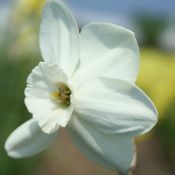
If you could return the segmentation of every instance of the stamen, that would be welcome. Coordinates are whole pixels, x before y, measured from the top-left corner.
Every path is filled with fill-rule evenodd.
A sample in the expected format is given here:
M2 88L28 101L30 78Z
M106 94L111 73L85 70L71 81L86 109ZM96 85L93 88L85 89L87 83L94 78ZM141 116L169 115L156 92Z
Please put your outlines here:
M59 84L58 90L54 92L51 93L51 95L57 102L62 103L68 105L70 105L70 100L71 90L64 84Z

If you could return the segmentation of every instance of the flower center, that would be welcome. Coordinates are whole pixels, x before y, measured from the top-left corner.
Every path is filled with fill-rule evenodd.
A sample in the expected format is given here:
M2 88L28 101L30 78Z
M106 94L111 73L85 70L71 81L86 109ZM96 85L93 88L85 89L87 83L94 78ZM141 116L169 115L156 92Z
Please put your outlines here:
M68 105L70 105L70 99L71 91L67 85L63 83L60 83L58 86L58 90L55 91L51 93L51 96L58 102L63 104L67 106Z

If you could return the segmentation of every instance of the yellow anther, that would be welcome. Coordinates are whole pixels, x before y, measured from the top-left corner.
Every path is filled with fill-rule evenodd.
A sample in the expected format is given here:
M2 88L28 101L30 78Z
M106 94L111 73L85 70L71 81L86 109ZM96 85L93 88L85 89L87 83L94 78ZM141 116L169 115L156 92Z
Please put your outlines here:
M60 93L58 92L52 92L51 95L52 97L56 99L56 100L60 98Z

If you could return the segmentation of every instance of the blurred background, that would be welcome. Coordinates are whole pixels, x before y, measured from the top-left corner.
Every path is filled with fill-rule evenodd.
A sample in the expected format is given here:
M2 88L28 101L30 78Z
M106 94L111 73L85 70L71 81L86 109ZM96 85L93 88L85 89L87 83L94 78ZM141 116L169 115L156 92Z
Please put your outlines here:
M72 10L78 22L80 28L88 23L92 21L101 21L110 22L127 27L135 32L140 47L141 57L141 63L139 75L137 83L152 99L159 111L159 121L155 128L149 133L136 139L137 149L137 165L134 171L133 175L175 175L175 19L175 0L152 0L151 2L146 0L125 0L121 1L111 0L90 0L86 1L78 0L67 0L66 3ZM46 0L0 0L0 97L1 101L0 106L1 121L0 122L0 175L75 175L117 175L117 173L96 165L84 158L70 140L64 130L61 130L58 141L48 150L38 155L31 158L20 160L15 160L7 156L4 150L4 143L9 134L19 125L31 117L24 104L24 91L26 79L32 69L41 59L38 43L38 32L41 16L41 10Z

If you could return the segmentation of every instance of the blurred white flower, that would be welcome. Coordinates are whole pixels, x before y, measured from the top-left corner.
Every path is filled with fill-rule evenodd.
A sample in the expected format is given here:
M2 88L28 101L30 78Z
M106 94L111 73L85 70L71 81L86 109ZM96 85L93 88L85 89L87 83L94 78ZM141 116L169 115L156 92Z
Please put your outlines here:
M142 134L150 130L155 124L157 120L157 112L154 106L150 100L134 83L137 77L139 62L139 49L133 33L127 29L108 23L92 23L84 27L79 35L78 27L73 16L67 7L60 1L52 0L47 3L44 9L43 14L40 31L40 45L42 56L44 60L32 71L27 80L27 86L25 90L25 102L28 109L33 115L33 119L29 120L14 131L7 140L5 147L10 157L19 158L33 155L45 149L56 139L57 133L60 127L65 127L76 144L82 152L91 160L97 163L119 171L123 173L127 173L131 167L135 158L133 140L136 135Z

